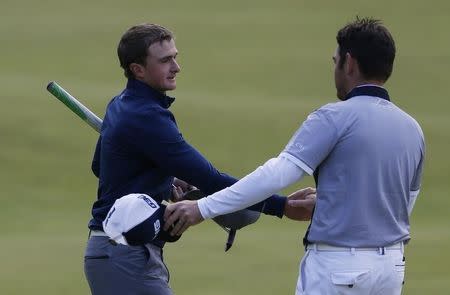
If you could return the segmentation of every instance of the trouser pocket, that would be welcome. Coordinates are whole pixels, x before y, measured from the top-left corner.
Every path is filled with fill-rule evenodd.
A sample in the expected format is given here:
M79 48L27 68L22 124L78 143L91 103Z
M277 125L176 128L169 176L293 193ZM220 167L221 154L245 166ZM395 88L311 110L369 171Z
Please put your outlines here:
M304 293L306 282L305 270L305 266L306 260L308 256L309 252L309 250L307 250L307 251L303 257L300 262L299 269L299 274L296 289L296 295L299 295Z
M396 262L395 267L394 265L395 272L399 279L399 280L402 284L402 286L405 282L405 274L406 260L404 256L403 257L401 262Z
M371 286L370 281L370 270L352 270L348 271L336 271L331 273L331 281L334 286L338 289L346 289L345 294L361 294L363 290L370 289ZM349 291L352 290L353 292Z

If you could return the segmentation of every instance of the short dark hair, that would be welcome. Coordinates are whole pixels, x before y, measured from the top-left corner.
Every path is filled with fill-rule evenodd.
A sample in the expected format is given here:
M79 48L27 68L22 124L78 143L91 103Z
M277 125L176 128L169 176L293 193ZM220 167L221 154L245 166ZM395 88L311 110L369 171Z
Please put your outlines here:
M358 61L359 67L362 75L367 79L373 79L380 80L384 82L389 78L392 72L396 50L394 41L388 29L378 20L370 18L362 18L356 17L356 20L348 24L338 31L336 38L339 48L339 52L340 62L338 66L342 67L345 60L346 52Z
M173 33L167 29L159 25L155 24L144 23L144 24L137 25L130 28L123 34L117 48L117 52L121 67L124 69L124 75L128 78L132 78L135 77L129 67L131 63L136 63L145 65L145 60L148 54L148 48L154 43L173 39Z

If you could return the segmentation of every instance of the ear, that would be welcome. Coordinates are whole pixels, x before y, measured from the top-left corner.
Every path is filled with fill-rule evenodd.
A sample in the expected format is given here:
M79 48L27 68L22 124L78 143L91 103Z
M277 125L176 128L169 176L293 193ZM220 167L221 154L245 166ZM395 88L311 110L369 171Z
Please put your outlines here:
M135 78L143 78L145 70L145 68L141 65L137 63L131 63L129 66L129 68L133 74Z
M347 52L346 55L344 66L345 71L347 75L354 75L356 71L358 71L359 70L358 65L359 67L357 60L351 56L351 54Z

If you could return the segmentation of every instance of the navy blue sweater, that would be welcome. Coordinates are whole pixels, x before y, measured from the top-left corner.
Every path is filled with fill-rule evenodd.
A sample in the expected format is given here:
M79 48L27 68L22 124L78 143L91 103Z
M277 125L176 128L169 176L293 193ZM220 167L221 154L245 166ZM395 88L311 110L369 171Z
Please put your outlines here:
M166 200L171 196L173 177L181 179L195 186L207 194L211 194L235 183L237 179L220 172L204 157L183 138L177 126L174 116L168 109L175 99L153 89L144 83L133 79L129 79L126 88L108 104L99 139L97 143L92 165L92 170L99 179L98 198L93 205L92 212L93 217L89 224L89 228L95 230L102 230L102 223L116 199L131 193L146 193L159 202ZM260 211L266 214L282 217L286 198L275 195L268 199L249 208Z

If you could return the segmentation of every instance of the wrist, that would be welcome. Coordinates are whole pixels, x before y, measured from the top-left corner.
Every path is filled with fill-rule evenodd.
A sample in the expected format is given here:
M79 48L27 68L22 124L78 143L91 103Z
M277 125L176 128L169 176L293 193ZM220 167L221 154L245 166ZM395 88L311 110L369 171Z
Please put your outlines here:
M287 198L283 196L275 195L274 195L265 200L265 205L263 209L262 213L269 215L278 216L276 217L282 218L284 214L286 205L287 203Z
M198 201L194 201L195 203L194 205L197 211L199 217L199 221L201 222L205 220L205 219L202 214L199 207Z
M202 198L196 201L196 205L200 214L200 215L203 221L204 220L212 217L210 215L209 213L211 211L208 209L207 204L206 198Z

